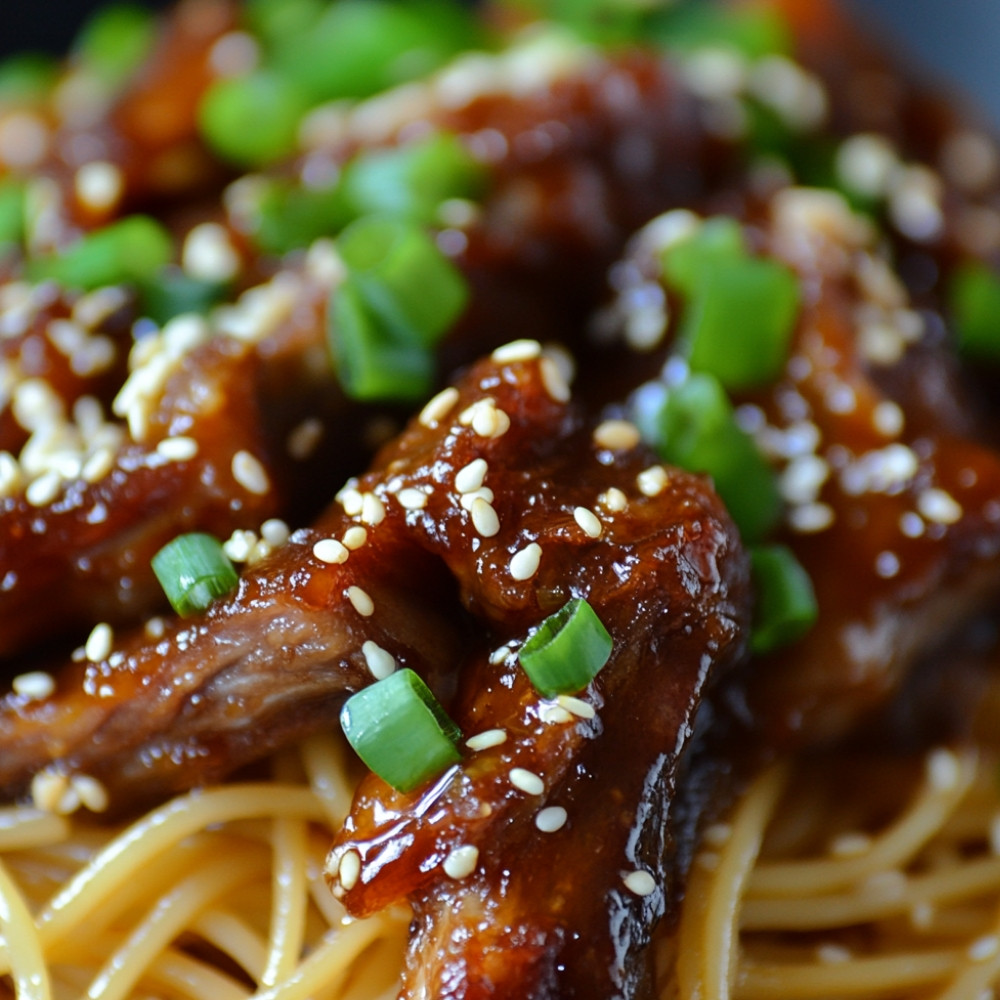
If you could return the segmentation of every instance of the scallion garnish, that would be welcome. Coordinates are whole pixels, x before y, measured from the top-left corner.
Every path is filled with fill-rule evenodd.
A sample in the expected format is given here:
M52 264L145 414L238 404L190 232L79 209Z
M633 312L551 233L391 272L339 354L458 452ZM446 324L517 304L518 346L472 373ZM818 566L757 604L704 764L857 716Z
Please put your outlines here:
M108 86L116 86L139 67L154 43L156 27L154 18L150 11L137 4L119 3L103 7L84 24L74 45L74 54L79 63Z
M87 290L123 283L141 283L153 279L169 261L173 252L170 236L161 224L146 216L135 215L127 217L85 236L58 254L29 260L26 265L28 275L34 280L52 279L67 287Z
M312 188L297 185L287 180L270 179L263 182L254 200L253 221L253 237L258 246L267 253L280 255L308 246L321 236L333 236L343 228L352 217L344 198L340 185Z
M223 282L208 281L190 276L177 266L166 267L152 279L144 283L142 290L142 302L143 314L161 326L176 316L187 313L205 314L225 297L228 285Z
M967 263L956 269L949 291L951 308L957 335L958 350L967 357L1000 362L1000 276L982 263Z
M658 411L655 418L645 414L641 423L653 433L650 442L665 461L690 471L706 473L712 477L716 491L725 503L744 540L750 542L759 540L778 523L781 512L781 500L775 475L751 437L737 425L732 405L719 381L707 373L692 373L683 382L668 387L656 400Z
M519 662L535 688L546 697L576 693L586 687L608 661L612 650L612 638L592 607L583 598L573 598L559 610L544 620L525 642L519 653Z
M0 179L0 248L19 245L23 238L25 223L25 187L22 181L12 178Z
M750 551L755 599L755 607L750 642L752 651L757 654L766 653L796 641L815 623L818 613L817 602L811 579L790 549L782 545L755 546Z
M412 790L461 760L459 745L462 734L420 677L410 669L403 668L352 695L343 706L340 719L345 736L365 764L391 786L403 793Z
M177 537L160 549L152 559L152 568L171 605L177 613L183 616L195 614L207 609L214 600L230 593L238 585L238 574L216 538L205 533L189 533Z

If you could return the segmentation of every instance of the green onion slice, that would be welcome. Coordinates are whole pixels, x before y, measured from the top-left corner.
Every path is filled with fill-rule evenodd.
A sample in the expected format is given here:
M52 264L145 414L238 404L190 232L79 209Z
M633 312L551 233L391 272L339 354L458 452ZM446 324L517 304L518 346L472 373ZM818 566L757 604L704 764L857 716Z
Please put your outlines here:
M200 279L190 276L174 264L165 268L153 278L142 285L142 306L144 315L163 327L170 319L182 314L193 313L204 315L225 298L228 288L227 283Z
M22 181L11 178L0 179L0 249L18 245L22 242L25 225L25 187Z
M410 669L400 669L351 696L343 706L339 719L346 737L364 763L392 787L403 792L412 790L461 760L459 745L462 734L420 677Z
M74 54L79 62L109 86L117 85L138 69L154 44L156 31L155 19L150 11L137 4L120 3L103 7L85 23L74 45Z
M59 254L30 260L26 265L29 277L35 280L52 279L68 287L86 290L123 283L141 283L153 279L169 261L173 253L171 238L162 225L148 216L130 216L85 236Z
M535 688L546 697L579 692L589 684L607 662L612 650L612 638L592 607L583 598L573 598L558 611L546 618L534 633L526 640L519 653L519 661Z
M958 350L967 357L1000 362L1000 277L985 265L978 263L968 263L957 268L949 289L950 303L957 335Z
M216 537L203 533L190 533L179 536L160 549L152 559L152 568L174 610L183 616L196 614L207 609L214 600L230 593L238 585L238 574Z
M757 654L766 653L796 641L815 624L818 613L817 601L811 579L790 549L782 545L755 546L751 551L751 563L756 602L750 642L752 651Z

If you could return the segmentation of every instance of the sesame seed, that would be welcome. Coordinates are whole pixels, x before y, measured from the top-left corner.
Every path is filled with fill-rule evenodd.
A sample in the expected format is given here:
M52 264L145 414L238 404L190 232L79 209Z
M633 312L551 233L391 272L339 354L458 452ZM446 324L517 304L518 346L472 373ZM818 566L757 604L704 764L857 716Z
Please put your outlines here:
M22 481L22 471L16 459L8 451L0 451L0 496L10 496L19 489Z
M197 455L199 448L198 442L193 438L186 436L176 436L163 439L157 443L156 450L157 454L171 461L184 461L192 459Z
M929 754L926 761L926 777L933 789L940 791L950 791L957 786L960 776L960 763L956 755L947 749L939 748Z
M104 785L97 779L91 776L81 774L71 776L70 785L82 805L92 812L99 813L106 811L109 803L108 793Z
M242 529L235 529L223 545L224 553L234 562L246 562L258 541L257 535L253 531Z
M1000 939L995 935L987 935L977 939L968 947L967 954L970 960L977 962L983 962L995 956L1000 950Z
M567 820L567 813L566 809L560 806L551 806L543 809L538 812L535 817L535 826L542 832L555 832L564 826Z
M7 165L17 168L32 168L38 165L48 150L50 139L49 129L41 117L29 111L18 111L5 115L0 122L0 157Z
M306 418L289 433L286 443L286 450L290 457L299 461L303 461L309 458L315 451L324 435L324 428L322 422L316 418Z
M589 703L573 696L567 695L559 695L556 700L559 705L577 717L587 720L595 718L596 712L593 706Z
M34 701L43 700L51 696L55 689L55 681L49 673L42 671L31 671L17 676L13 679L12 686L16 695Z
M875 561L875 570L877 575L884 579L890 579L894 578L899 574L901 567L900 559L895 553L886 550L877 554Z
M542 551L538 543L532 542L514 554L511 559L509 565L510 573L514 580L525 581L533 577L539 568Z
M487 438L496 438L501 436L509 429L510 423L509 417L502 409L498 409L491 399L485 405L478 407L472 417L471 426L474 432L480 436Z
M479 751L503 744L507 738L506 732L503 729L495 728L481 732L470 737L466 741L466 746L473 751Z
M114 635L110 625L102 622L94 626L84 645L85 658L92 662L99 662L104 660L110 655L113 645Z
M338 866L337 872L340 883L344 890L349 891L356 885L361 873L361 858L357 851L349 849L341 856Z
M62 479L58 472L51 471L43 474L30 482L25 492L25 497L32 506L41 507L49 504L56 499L62 488Z
M789 504L808 504L816 501L822 486L830 476L830 467L824 459L812 454L795 457L783 471L779 478L779 493Z
M459 501L462 508L467 511L471 512L473 505L477 499L481 499L491 504L495 497L493 490L484 486L474 491L460 494Z
M651 873L640 869L628 873L623 876L623 881L627 889L636 895L644 897L652 894L657 888L655 879Z
M316 542L312 549L313 556L320 561L329 564L343 564L348 560L349 554L348 548L340 542L332 538L325 538Z
M114 208L120 199L124 189L124 177L120 168L112 163L104 161L93 161L80 167L74 177L74 187L77 199L93 211L103 212Z
M165 633L166 624L163 618L159 616L154 616L146 621L144 628L145 635L151 639L157 639L162 638Z
M386 514L385 506L376 494L369 492L365 492L362 496L362 503L360 513L360 518L363 523L373 526L378 525L385 518Z
M567 709L560 705L549 702L542 702L539 707L538 713L541 721L546 724L551 725L563 725L573 721L574 717Z
M933 923L935 915L935 906L926 900L916 902L910 909L908 916L911 924L915 929L922 930L929 930Z
M917 498L917 509L924 519L931 522L945 525L957 523L963 517L963 510L959 503L946 491L938 488L930 488L923 491Z
M347 595L348 599L358 614L364 617L368 617L372 615L374 611L374 604L371 597L361 588L355 585L348 588Z
M69 787L69 780L66 775L49 770L42 770L33 776L30 787L31 798L36 808L49 813L56 812L63 797Z
M579 506L574 509L573 516L577 524L589 538L595 539L599 538L603 532L603 528L601 523L597 516L589 509L585 507Z
M701 868L710 871L714 871L718 869L720 862L720 857L718 853L713 851L700 851L695 859L695 863Z
M442 866L446 874L454 880L460 880L466 878L474 872L478 863L479 851L474 845L463 845L453 849L445 859Z
M354 517L361 514L363 506L363 497L360 491L352 487L347 487L338 493L336 499L340 502L348 516Z
M636 478L637 487L644 496L651 497L656 497L669 485L669 475L662 466L652 466L640 472Z
M396 662L393 655L370 639L362 644L362 651L371 674L377 679L383 679L393 673L396 668Z
M872 838L866 834L859 832L848 832L839 835L832 840L829 846L829 853L834 856L843 858L860 856L865 854L872 848Z
M842 181L855 192L872 197L883 197L888 190L892 175L899 164L898 155L890 142L882 136L874 134L859 134L850 137L841 144L836 157L836 169Z
M596 446L612 450L629 450L636 447L640 441L640 434L638 429L631 421L616 419L610 419L604 421L596 427L593 433L593 440Z
M482 487L488 470L488 465L485 459L477 458L466 465L456 473L454 481L456 490L462 494L474 492Z
M264 495L270 490L270 482L266 470L260 461L248 451L240 450L234 454L231 464L232 475L236 482L249 492L256 495Z
M356 550L362 547L367 541L367 532L366 528L360 525L354 525L346 530L342 538L343 545L350 550Z
M490 357L495 364L503 364L533 360L541 355L541 346L536 340L525 339L514 341L495 349Z
M886 399L875 406L872 413L872 425L878 432L887 437L894 437L900 434L904 427L905 419L902 409L895 403Z
M418 418L420 424L427 427L434 427L449 414L459 400L459 391L453 387L448 387L432 397L422 409Z
M262 523L260 531L261 537L270 545L274 547L279 547L287 543L290 537L290 529L287 523L283 520L279 518L271 518Z
M212 222L206 222L195 226L186 236L182 249L181 259L183 270L196 279L211 282L225 282L234 278L239 271L241 263L240 257L233 245L226 229L222 225Z
M568 401L571 395L568 383L558 366L550 357L546 356L539 361L539 370L543 385L546 391L553 400L560 403L564 403Z
M426 493L419 489L413 488L404 488L396 494L397 500L404 509L411 510L417 510L425 508L428 501L428 497Z
M611 487L600 496L598 501L600 505L612 512L623 512L627 507L627 496L622 490L616 487Z
M473 526L478 534L485 538L494 537L500 530L499 518L495 510L489 502L481 497L476 497L471 506L471 515Z
M109 447L102 447L89 456L84 463L81 470L81 477L89 483L95 483L102 479L109 474L114 466L116 457L115 451Z
M516 767L511 770L509 775L511 782L515 787L524 792L531 795L539 795L543 794L545 790L545 785L541 777L534 773L523 768Z
M801 534L808 534L820 532L828 528L834 523L835 517L834 509L826 503L817 502L792 507L788 510L787 519L789 527L795 532Z
M729 842L732 836L733 830L731 824L719 822L709 825L705 830L703 834L703 841L710 846L718 848L723 846Z
M842 964L850 961L852 957L851 951L842 945L830 943L826 943L817 947L816 952L817 960L823 964L828 965Z

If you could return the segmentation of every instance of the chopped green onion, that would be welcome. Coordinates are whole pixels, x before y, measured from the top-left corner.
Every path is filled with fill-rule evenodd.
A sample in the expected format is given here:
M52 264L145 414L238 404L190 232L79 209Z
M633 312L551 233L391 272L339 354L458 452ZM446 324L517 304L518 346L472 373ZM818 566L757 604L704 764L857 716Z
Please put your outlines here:
M815 593L810 577L790 549L782 545L755 546L751 551L752 576L756 601L750 643L754 654L762 654L792 643L801 637L816 621L818 609Z
M22 103L43 99L51 90L59 76L59 63L51 56L39 53L27 53L8 57L0 63L0 102Z
M218 80L211 86L202 99L198 112L199 125L205 141L220 157L237 165L248 167L260 166L277 160L293 152L296 148L299 123L308 106L297 86L283 75L264 69L245 76Z
M265 252L279 255L308 246L318 238L338 233L351 218L339 185L323 188L308 188L295 185L288 181L274 179L263 182L253 213L253 236L256 242Z
M754 257L746 251L741 231L732 220L712 220L699 228L693 236L666 251L663 263L664 278L687 299L678 346L693 370L714 374L729 390L749 389L771 382L783 372L799 307L799 283L791 270L776 261Z
M372 312L381 321L392 339L404 343L433 347L464 310L468 295L468 287L463 277L451 260L440 251L432 237L419 226L402 219L386 216L366 216L354 222L343 231L337 243L338 251Z
M1000 277L987 266L979 263L965 263L956 270L949 289L950 303L956 330L958 351L967 357L1000 362Z
M287 40L304 36L316 23L324 12L326 5L322 0L247 0L242 11L248 27L254 36L260 39L267 45L279 44Z
M141 65L154 43L156 30L155 19L147 9L135 4L122 3L104 7L91 17L83 27L74 45L74 53L79 62L107 85L114 86L123 81Z
M610 635L600 619L586 600L574 597L558 611L546 618L534 633L526 640L519 653L519 662L535 688L546 697L575 693L585 688L604 666L610 657L613 643Z
M179 536L159 550L152 560L152 568L174 610L183 617L205 611L213 601L230 593L238 585L238 574L223 550L221 543L211 535L200 533L190 533Z
M792 53L792 32L781 12L768 6L722 7L699 0L684 0L673 4L656 5L657 10L649 22L646 33L649 39L675 51L688 52L706 48L731 50L749 59L759 59L768 55Z
M400 342L372 310L356 282L349 278L337 288L331 299L328 316L328 340L339 380L348 398L365 401L383 400L416 401L427 395L433 383L435 364L433 354L419 344Z
M153 278L143 284L142 291L143 314L161 326L176 316L188 313L206 314L214 306L223 300L227 291L226 283L194 278L174 265L164 269Z
M458 3L396 2L389 0L342 0L327 7L323 15L304 31L291 32L275 42L272 64L280 74L301 89L311 104L338 98L358 98L368 96L404 81L423 76L474 42L473 18Z
M438 208L443 201L454 198L476 198L482 193L486 176L483 166L473 158L456 135L441 133L399 148L362 153L346 166L342 180L342 193L349 208L356 215L380 212L400 214L429 223L435 220Z
M160 224L149 217L137 215L128 217L85 236L59 254L30 260L27 264L28 275L34 280L52 279L68 287L87 290L122 283L142 283L153 278L168 263L173 252L170 236Z
M10 178L0 179L0 249L19 245L23 239L25 224L25 188L23 182Z
M682 383L668 388L658 401L659 410L651 443L665 461L690 471L708 474L738 527L744 540L750 543L758 540L776 525L781 513L781 501L775 476L751 437L738 426L731 404L720 382L708 373L693 373ZM648 416L643 419L646 427L653 423Z
M392 787L403 792L411 791L461 760L459 748L461 733L419 676L410 669L401 669L361 690L349 698L342 708L340 719L345 736L365 764Z

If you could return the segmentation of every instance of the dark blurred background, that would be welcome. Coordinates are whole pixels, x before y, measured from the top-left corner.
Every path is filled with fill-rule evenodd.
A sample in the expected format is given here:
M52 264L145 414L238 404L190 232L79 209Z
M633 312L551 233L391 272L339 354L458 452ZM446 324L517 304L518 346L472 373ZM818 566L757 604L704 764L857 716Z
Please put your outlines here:
M861 17L871 22L874 30L883 30L895 46L926 65L949 87L956 85L975 96L980 105L1000 128L1000 0L844 0ZM93 0L0 0L0 53L37 49L59 52L65 50L86 14L100 5ZM149 7L165 7L167 0L139 0Z

